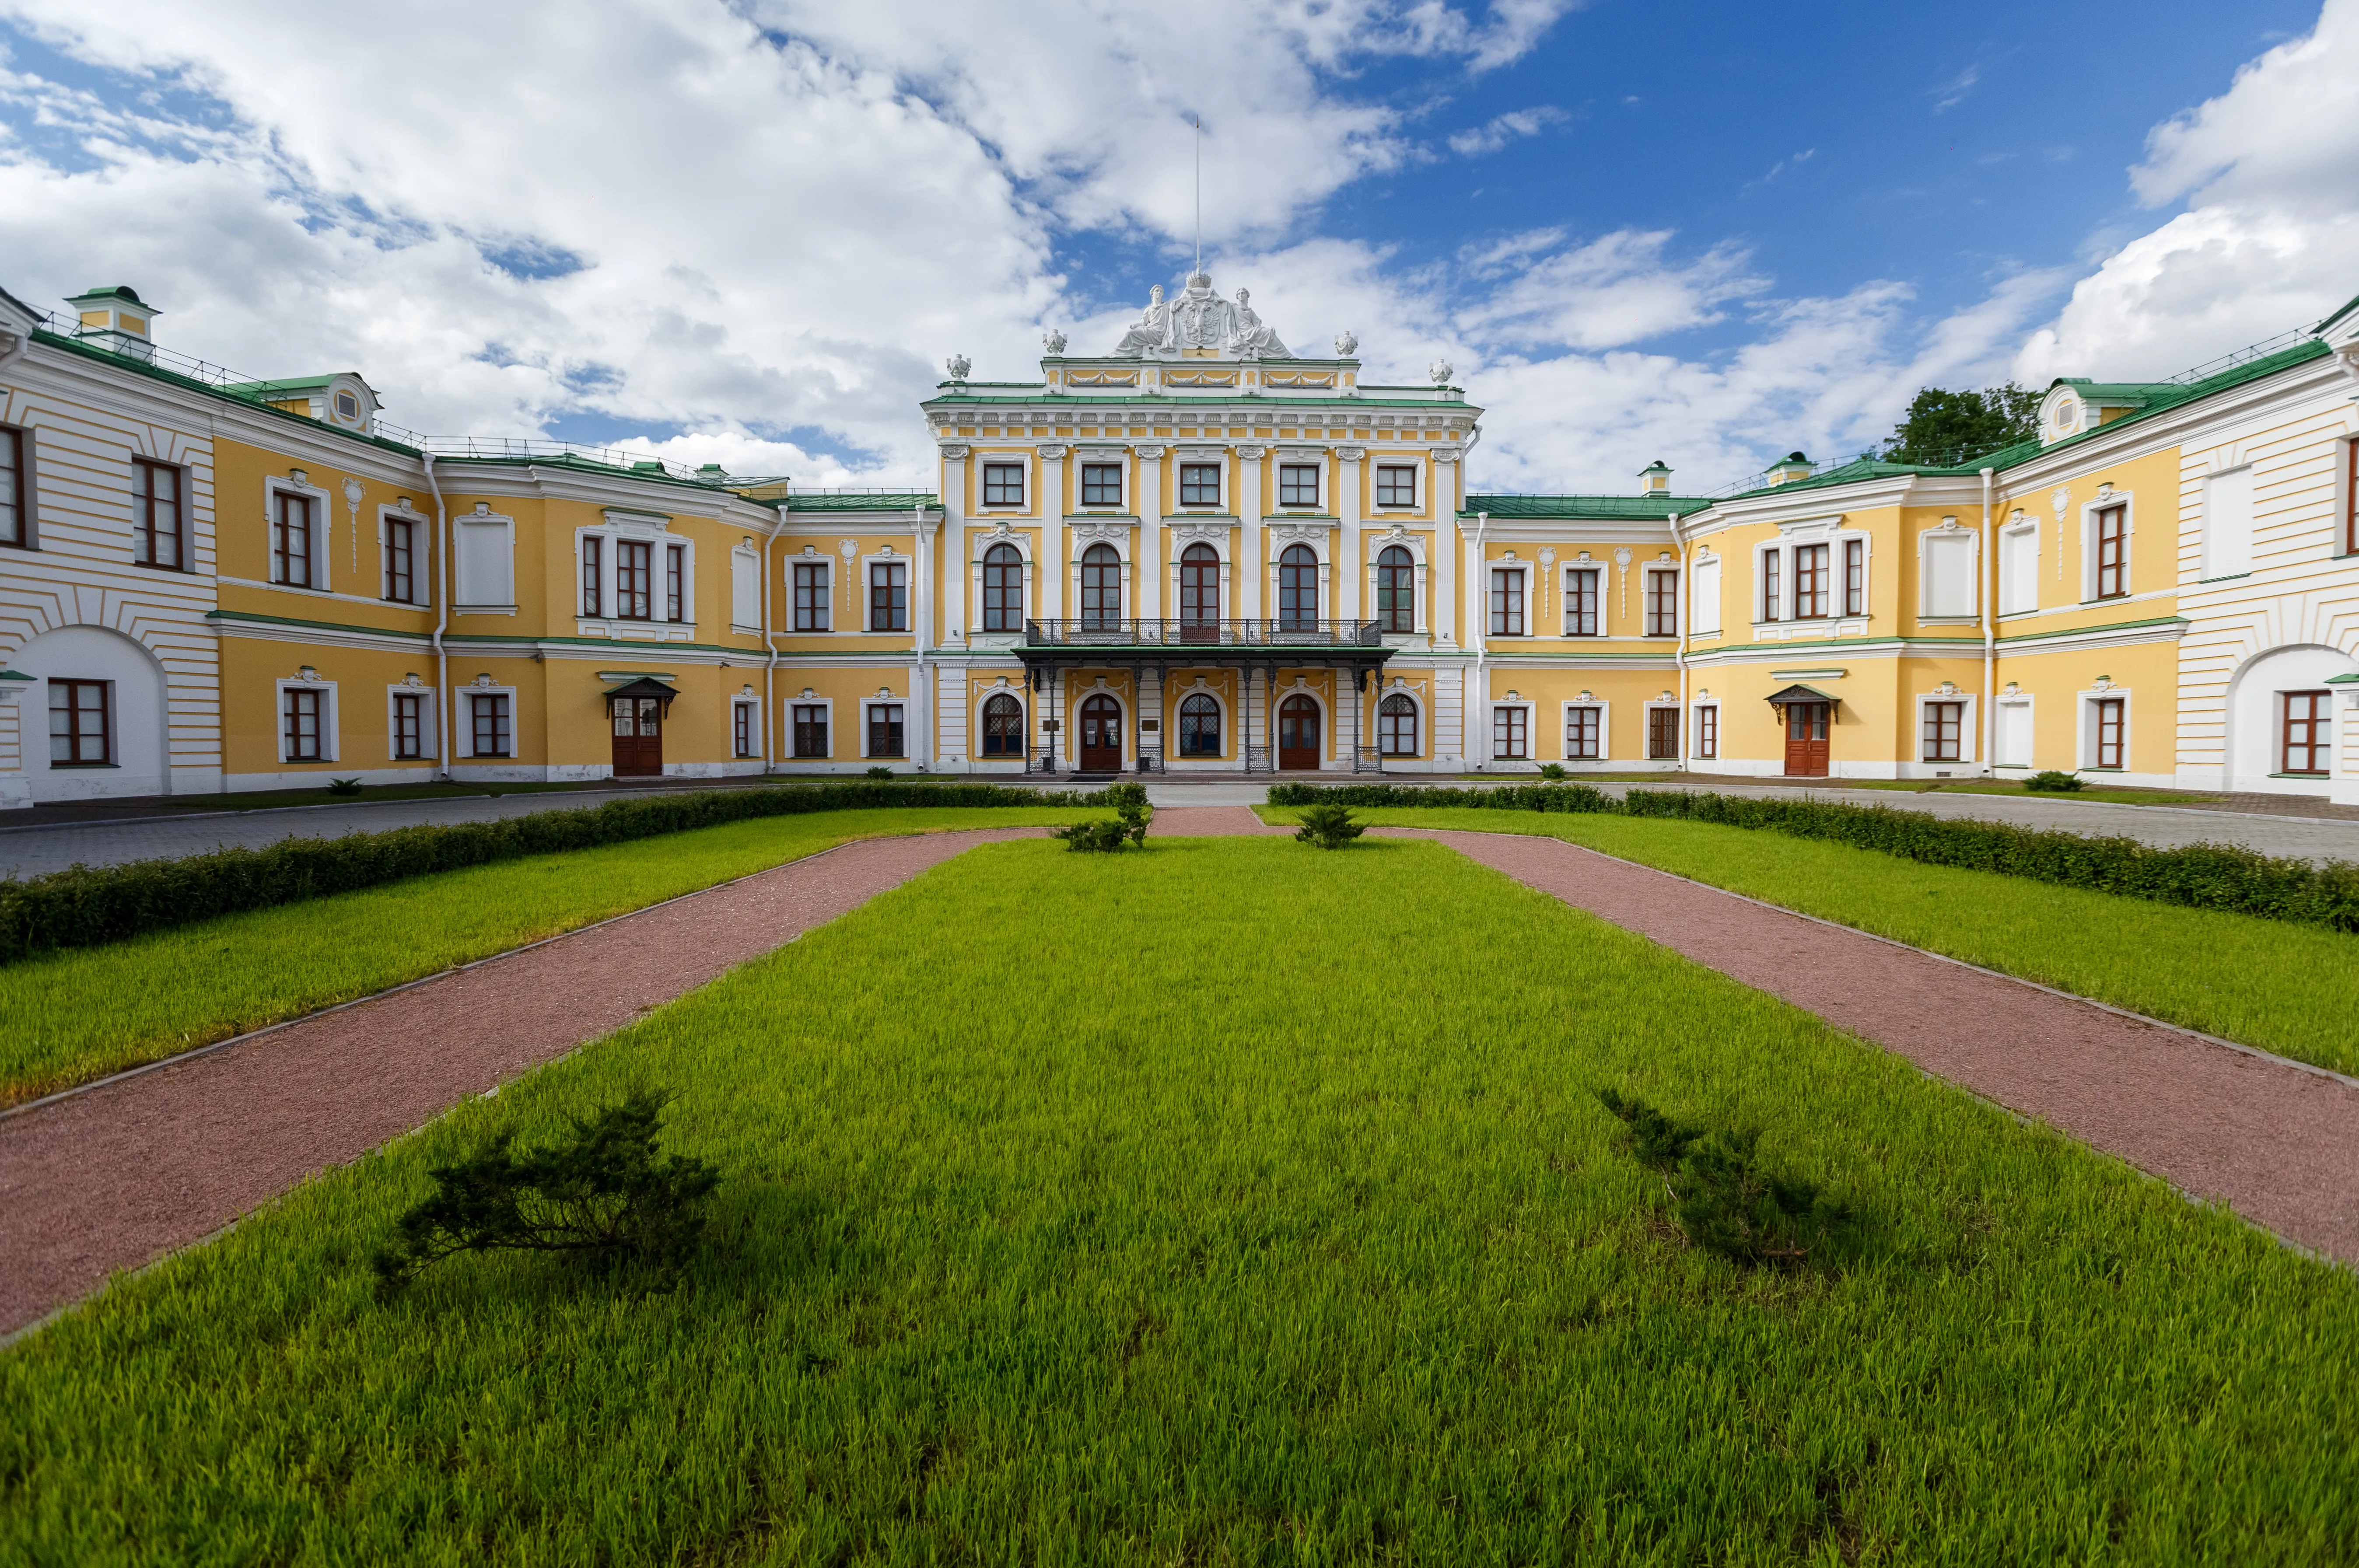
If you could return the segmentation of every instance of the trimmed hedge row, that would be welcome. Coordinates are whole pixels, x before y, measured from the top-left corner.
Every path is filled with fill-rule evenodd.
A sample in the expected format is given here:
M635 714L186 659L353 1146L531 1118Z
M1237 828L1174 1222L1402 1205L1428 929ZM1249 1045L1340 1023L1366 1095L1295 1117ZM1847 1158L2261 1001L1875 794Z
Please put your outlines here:
M332 839L289 838L262 849L229 848L179 859L154 860L93 869L82 866L26 881L0 881L0 965L48 949L92 946L218 916L381 885L410 877L552 851L592 848L748 819L853 809L1099 806L1103 792L1048 792L983 784L863 782L820 785L702 791L613 802L592 808L552 809L508 818L353 833Z
M2208 843L2164 849L2125 837L2097 837L1892 808L1780 797L1729 795L1708 792L1631 789L1617 802L1585 785L1509 786L1491 791L1412 786L1284 784L1271 789L1272 805L1339 804L1367 806L1460 807L1613 813L1707 822L1847 844L1923 863L1984 871L2169 903L2359 932L2359 863L2338 861L2321 866L2301 860L2272 858L2241 847Z

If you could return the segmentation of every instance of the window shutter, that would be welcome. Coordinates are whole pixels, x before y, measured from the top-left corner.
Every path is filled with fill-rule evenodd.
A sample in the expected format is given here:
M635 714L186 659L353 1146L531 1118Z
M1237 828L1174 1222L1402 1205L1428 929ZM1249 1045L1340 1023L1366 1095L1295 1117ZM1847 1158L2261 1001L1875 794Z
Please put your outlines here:
M456 522L457 546L454 555L457 578L456 596L459 609L479 606L505 608L514 606L512 522L506 518L462 517Z
M1961 532L1948 535L1930 535L1924 537L1925 614L1932 616L1968 616L1977 613L1973 577L1973 535Z
M2252 570L2254 511L2253 470L2249 466L2212 476L2207 482L2204 504L2202 576L2208 579L2242 575Z
M760 620L758 563L756 554L742 547L733 552L731 567L731 619L734 627L758 632Z
M1694 633L1717 633L1721 629L1721 562L1717 559L1699 560L1694 568L1690 589L1690 621Z

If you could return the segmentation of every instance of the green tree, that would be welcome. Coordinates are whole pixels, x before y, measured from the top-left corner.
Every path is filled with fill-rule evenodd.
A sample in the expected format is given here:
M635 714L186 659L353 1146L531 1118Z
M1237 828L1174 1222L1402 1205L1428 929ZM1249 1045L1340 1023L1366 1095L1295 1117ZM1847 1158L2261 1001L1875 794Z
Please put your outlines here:
M2042 394L2013 383L1979 391L1954 391L1929 387L1920 389L1880 455L1884 460L1940 466L1961 466L1996 450L2032 438L2037 433L2037 409Z

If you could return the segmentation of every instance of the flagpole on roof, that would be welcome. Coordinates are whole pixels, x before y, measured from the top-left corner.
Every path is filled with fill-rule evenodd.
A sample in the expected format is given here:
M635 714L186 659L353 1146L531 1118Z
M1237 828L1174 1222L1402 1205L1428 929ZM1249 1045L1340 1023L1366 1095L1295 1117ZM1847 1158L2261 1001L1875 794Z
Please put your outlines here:
M1195 133L1193 140L1194 164L1195 247L1195 272L1201 273L1201 114L1191 116Z

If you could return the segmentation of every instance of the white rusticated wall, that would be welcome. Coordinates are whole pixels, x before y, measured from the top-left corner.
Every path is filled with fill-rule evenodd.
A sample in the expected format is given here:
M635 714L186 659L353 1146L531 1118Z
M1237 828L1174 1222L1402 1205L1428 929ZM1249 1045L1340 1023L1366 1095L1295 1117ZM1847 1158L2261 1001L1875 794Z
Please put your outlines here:
M223 772L218 638L206 615L216 606L212 448L205 413L160 389L112 385L123 377L93 374L78 358L36 343L0 385L0 421L25 428L33 469L36 550L0 549L0 665L41 676L16 703L0 704L0 807L49 800L220 790ZM152 730L145 719L116 738L122 768L49 772L46 677L77 676L92 657L121 669L92 670L92 678L151 679L162 697ZM157 570L132 563L132 460L136 456L177 463L187 472L189 570ZM122 658L100 657L109 637L120 641ZM73 628L91 629L99 638L49 636ZM125 692L125 708L136 711L137 692Z
M2349 381L2322 371L2295 397L2269 400L2251 415L2191 437L2181 448L2180 608L2190 623L2179 653L2178 782L2190 786L2318 795L2319 780L2274 778L2279 690L2359 670L2359 558L2342 554L2347 442L2359 435L2359 414ZM2207 479L2248 463L2252 470L2251 570L2241 577L2204 582ZM2325 791L2337 802L2359 804L2359 752L2352 745L2359 722L2346 686L2335 687L2338 762Z

